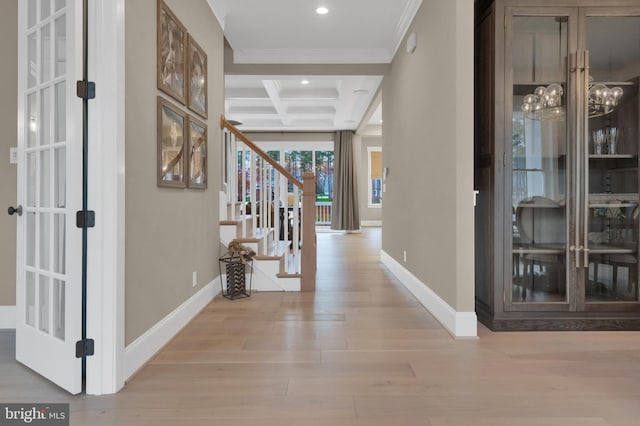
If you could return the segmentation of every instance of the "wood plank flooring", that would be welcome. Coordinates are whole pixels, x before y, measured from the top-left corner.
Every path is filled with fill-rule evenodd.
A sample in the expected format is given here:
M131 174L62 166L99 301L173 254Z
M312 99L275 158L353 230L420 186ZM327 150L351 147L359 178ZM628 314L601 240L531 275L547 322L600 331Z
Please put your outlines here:
M480 339L454 340L379 262L380 229L367 229L361 234L318 233L318 277L316 294L286 293L254 293L251 298L232 301L218 297L115 396L70 396L14 362L14 333L0 333L0 402L71 402L71 425L290 426L573 426L640 426L640 332L565 332L493 333L480 326Z

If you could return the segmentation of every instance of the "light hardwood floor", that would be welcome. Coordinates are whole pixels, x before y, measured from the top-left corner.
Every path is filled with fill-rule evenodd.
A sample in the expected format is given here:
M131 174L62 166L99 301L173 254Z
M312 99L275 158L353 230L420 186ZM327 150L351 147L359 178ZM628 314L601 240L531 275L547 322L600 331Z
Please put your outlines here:
M318 278L316 294L255 293L248 299L231 301L218 297L114 397L69 396L13 361L14 334L0 332L0 402L71 402L71 425L283 426L427 426L568 426L640 426L640 332L565 332L493 333L480 326L480 339L455 341L379 262L380 229L366 229L362 234L318 234Z

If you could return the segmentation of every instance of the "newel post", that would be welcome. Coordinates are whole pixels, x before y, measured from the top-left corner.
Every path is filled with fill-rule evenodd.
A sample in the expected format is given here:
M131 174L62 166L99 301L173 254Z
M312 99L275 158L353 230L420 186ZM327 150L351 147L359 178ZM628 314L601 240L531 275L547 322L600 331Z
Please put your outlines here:
M310 292L315 290L316 262L316 253L315 208L316 195L315 190L315 174L311 172L307 172L303 174L303 189L302 200L303 216L302 231L301 270L302 274L301 287L301 291Z

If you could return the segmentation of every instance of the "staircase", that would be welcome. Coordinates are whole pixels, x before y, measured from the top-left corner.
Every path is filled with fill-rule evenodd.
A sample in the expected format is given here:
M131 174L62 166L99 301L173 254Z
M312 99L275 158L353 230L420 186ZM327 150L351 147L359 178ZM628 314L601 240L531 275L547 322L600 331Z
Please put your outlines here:
M224 166L223 188L220 193L220 242L226 247L234 238L255 251L252 287L253 291L314 291L316 266L315 201L315 174L305 173L301 182L270 157L231 123L221 116L221 126L223 130Z

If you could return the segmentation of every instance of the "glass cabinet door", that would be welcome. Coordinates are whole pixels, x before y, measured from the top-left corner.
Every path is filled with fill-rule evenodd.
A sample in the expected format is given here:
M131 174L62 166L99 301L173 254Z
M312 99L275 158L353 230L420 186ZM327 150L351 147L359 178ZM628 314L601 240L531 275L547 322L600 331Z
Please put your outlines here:
M567 151L566 103L568 36L568 16L512 16L510 30L511 47L510 51L512 76L511 159L512 268L511 309L517 309L518 304L567 303Z
M640 17L627 16L605 17L585 16L586 28L585 48L588 53L588 72L587 105L586 160L587 180L586 184L585 247L587 258L585 274L584 295L586 303L638 301L638 243L639 204L638 147L640 142L638 129L639 109L638 85L640 78Z

